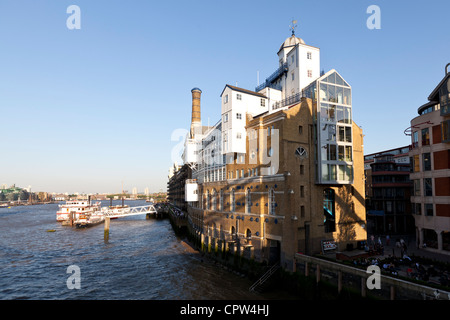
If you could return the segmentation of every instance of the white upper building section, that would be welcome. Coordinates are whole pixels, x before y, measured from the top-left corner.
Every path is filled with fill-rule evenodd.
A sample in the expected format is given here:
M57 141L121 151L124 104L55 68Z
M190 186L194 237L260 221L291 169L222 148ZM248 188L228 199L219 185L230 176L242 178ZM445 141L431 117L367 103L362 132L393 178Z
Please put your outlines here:
M245 128L246 124L246 118L247 114L255 116L268 111L268 97L261 93L258 93L244 89L229 85L226 85L221 95L222 101L222 106L221 110L222 118L222 152L224 154L233 152L238 153L246 153L246 132Z
M301 92L309 84L320 76L320 49L305 44L303 40L294 35L290 37L282 44L278 53L279 61L279 65L287 64L287 74L280 79L282 88L283 99Z

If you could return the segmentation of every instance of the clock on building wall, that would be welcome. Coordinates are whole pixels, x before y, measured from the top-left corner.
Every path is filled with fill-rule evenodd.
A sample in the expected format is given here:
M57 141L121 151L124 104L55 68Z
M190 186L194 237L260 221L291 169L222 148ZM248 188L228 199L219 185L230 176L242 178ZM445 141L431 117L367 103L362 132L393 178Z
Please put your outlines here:
M307 156L307 152L305 148L303 147L298 147L295 152L295 155L301 158L306 158Z

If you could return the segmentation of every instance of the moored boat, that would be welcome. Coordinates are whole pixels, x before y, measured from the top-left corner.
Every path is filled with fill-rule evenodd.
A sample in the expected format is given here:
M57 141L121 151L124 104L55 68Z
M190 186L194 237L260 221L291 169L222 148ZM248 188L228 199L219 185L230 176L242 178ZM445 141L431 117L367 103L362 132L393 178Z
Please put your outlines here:
M73 201L66 201L66 203L59 206L58 210L56 213L56 220L59 222L69 221L71 213L73 215L72 218L75 222L79 217L80 214L88 214L96 212L101 210L101 203L99 202L93 203L89 200L75 200Z
M103 213L100 211L94 211L96 212L83 213L79 214L77 219L74 221L74 225L78 228L83 227L87 227L96 225L103 222L105 218Z

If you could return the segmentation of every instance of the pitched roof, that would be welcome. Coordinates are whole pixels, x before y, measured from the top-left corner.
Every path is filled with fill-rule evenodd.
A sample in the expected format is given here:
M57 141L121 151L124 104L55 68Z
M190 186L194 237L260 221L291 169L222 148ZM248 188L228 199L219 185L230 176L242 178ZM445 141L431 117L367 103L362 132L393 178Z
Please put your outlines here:
M268 98L266 96L260 93L259 93L249 90L241 88L227 84L224 88L220 96L222 96L225 89L228 87L235 91L239 91L240 92L257 96L264 98Z

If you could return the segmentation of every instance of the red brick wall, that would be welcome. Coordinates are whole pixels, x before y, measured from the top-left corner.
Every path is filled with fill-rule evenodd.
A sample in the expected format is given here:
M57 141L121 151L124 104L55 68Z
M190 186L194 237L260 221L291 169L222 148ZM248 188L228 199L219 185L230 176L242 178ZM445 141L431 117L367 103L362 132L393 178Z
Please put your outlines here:
M437 125L432 127L432 134L433 144L441 143L442 138L441 135L441 125Z
M449 169L450 167L450 149L448 150L438 151L433 153L434 161L434 170L447 169Z
M450 204L436 204L436 216L439 216L450 217Z
M435 195L438 196L450 196L450 177L444 177L440 178L435 178Z

